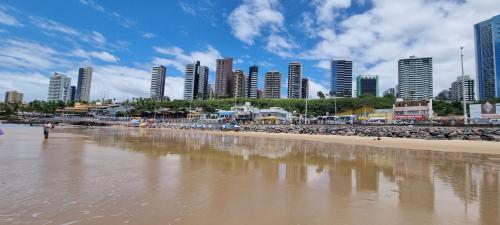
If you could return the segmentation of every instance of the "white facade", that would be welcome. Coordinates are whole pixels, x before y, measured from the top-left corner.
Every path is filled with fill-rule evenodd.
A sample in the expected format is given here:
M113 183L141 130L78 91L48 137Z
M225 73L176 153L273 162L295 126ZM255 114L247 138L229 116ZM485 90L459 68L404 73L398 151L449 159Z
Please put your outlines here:
M458 76L456 81L453 82L451 86L451 99L457 101L462 101L463 97L463 87L462 76ZM469 102L474 102L475 100L475 82L468 76L464 76L465 80L465 97L468 103Z
M197 64L190 64L186 65L185 77L184 84L184 99L186 100L190 100L194 99L195 87L195 81L198 73L197 69L198 70Z
M76 100L79 101L83 101L88 102L90 98L91 85L92 79L92 74L93 70L92 67L87 67L85 68L81 68L79 69L78 82L76 96Z
M400 59L398 62L398 80L399 88L398 92L400 97L406 100L427 100L433 97L433 73L432 58L428 57L424 58L417 58L412 56L407 59Z
M164 94L166 77L166 68L167 67L159 65L161 66L153 66L152 71L152 75L150 91L150 97L157 100L161 100L164 98Z
M71 86L71 78L67 77L66 75L62 74L56 72L51 76L49 84L48 96L47 100L50 101L69 101L70 99L69 87Z

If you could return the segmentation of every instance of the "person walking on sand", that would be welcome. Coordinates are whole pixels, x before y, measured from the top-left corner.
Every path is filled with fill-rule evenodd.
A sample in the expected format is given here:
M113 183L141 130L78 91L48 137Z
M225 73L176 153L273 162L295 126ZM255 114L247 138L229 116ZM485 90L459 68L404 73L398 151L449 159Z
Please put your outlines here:
M43 126L44 136L45 139L48 139L50 129L52 128L52 124L50 122L46 122Z

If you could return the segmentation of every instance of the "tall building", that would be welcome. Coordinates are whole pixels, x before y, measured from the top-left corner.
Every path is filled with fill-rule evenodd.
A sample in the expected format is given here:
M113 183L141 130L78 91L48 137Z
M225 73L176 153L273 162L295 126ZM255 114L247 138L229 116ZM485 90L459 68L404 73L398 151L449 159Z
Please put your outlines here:
M186 65L185 77L184 84L184 98L185 100L189 100L196 99L197 95L199 80L199 76L200 62L198 61L195 63Z
M500 97L500 14L490 19L474 25L474 30L476 57L476 70L478 85L478 90L479 100L485 100Z
M309 79L307 78L303 78L301 84L301 98L304 99L308 99L309 97Z
M357 77L357 96L367 95L378 96L379 88L378 81L378 77L377 75L373 76L364 75L360 75L358 76Z
M48 94L48 101L67 101L69 98L69 90L71 83L71 78L67 77L66 75L55 72L50 78Z
M247 85L247 97L250 98L257 98L257 93L258 75L258 66L255 65L250 67L249 68L248 80Z
M387 89L385 92L384 90L383 97L389 96L387 97L396 97L396 93L395 88L391 88Z
M247 89L245 88L246 86L246 77L243 70L236 69L234 73L233 78L234 83L233 86L234 90L233 91L234 97L241 98L242 98L246 97L246 93L245 95Z
M65 100L68 101L75 101L76 99L76 90L77 90L76 86L70 86L68 90L70 91L68 91L68 95L69 97Z
M211 99L215 98L214 87L214 85L212 84L208 84L207 87L207 99Z
M450 89L451 93L450 94L451 100L458 101L462 101L463 97L463 87L462 76L458 76L456 81L453 82ZM471 76L464 76L465 84L465 97L467 102L474 102L475 100L475 84L474 80L469 77Z
M206 99L209 97L208 90L209 68L206 66L201 66L199 60L195 63L186 65L185 79L184 88L184 99L188 100L193 99Z
M92 79L92 74L93 70L92 67L88 67L84 68L80 68L79 71L77 87L76 98L77 101L84 101L88 102L90 98L91 85Z
M280 98L281 94L281 73L277 71L270 71L265 74L264 93L264 98Z
M301 85L302 83L302 67L301 63L297 62L293 62L289 64L288 71L288 98L290 99L297 98L301 98L302 96L302 92L301 94L302 89Z
M233 97L233 73L232 68L233 62L233 58L227 57L223 59L217 59L216 62L217 65L216 70L215 93L216 97L219 98L224 98Z
M433 70L432 57L418 58L414 56L410 56L410 58L404 59L400 59L398 62L398 82L399 88L398 92L400 97L404 99L411 100L427 100L433 97Z
M209 97L208 88L209 72L209 68L206 66L200 66L199 69L198 89L197 99L208 99Z
M23 93L15 91L7 91L5 94L5 99L4 103L9 104L15 103L20 104L23 102Z
M150 90L150 97L153 99L157 100L161 100L164 98L164 94L166 77L166 67L161 65L157 65L159 66L153 66L151 75L152 74Z
M336 96L340 96L351 97L352 95L352 61L346 60L332 60L331 64L330 87L330 93Z

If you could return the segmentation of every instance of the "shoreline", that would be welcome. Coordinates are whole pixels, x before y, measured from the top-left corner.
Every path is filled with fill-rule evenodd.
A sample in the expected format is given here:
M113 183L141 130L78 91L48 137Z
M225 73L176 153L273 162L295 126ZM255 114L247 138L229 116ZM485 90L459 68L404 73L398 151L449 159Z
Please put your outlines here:
M153 129L178 131L183 132L200 132L209 134L248 137L271 138L321 142L326 143L331 143L357 145L377 147L396 148L414 150L425 150L445 152L488 154L493 154L500 155L500 142L477 141L461 140L436 140L416 139L404 138L382 137L380 141L375 137L347 136L314 134L316 135L306 134L280 133L254 132L218 131L209 130L185 129L163 128L153 128Z

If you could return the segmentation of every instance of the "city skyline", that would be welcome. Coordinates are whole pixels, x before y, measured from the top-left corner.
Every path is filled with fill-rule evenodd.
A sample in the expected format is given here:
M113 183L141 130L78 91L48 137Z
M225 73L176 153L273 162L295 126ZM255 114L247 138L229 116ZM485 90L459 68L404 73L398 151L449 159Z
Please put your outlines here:
M328 1L299 2L296 7L282 1L236 1L225 4L212 1L181 1L174 3L160 3L156 6L135 3L115 4L108 2L87 0L60 2L52 1L29 3L8 0L0 4L0 32L5 37L0 46L3 54L0 58L0 91L17 90L24 93L26 101L45 99L50 76L55 72L64 74L77 81L78 68L90 66L94 68L90 99L100 99L106 96L119 100L149 96L152 65L165 65L169 70L164 94L172 99L182 99L183 95L185 65L197 60L210 67L209 84L215 84L216 58L233 57L234 61L233 70L242 69L246 74L250 66L257 65L260 71L257 89L264 89L263 75L268 71L278 71L283 74L281 84L287 84L287 67L289 62L299 61L303 66L303 75L309 78L309 97L316 98L316 91L329 92L329 60L344 59L353 61L353 77L362 74L380 74L380 91L397 85L397 60L414 55L434 57L434 95L449 87L450 83L460 72L459 47L464 45L465 73L476 79L473 25L498 15L500 7L495 1L450 2L446 1L413 1L409 4L386 1L348 1L331 5ZM269 17L253 17L254 13L269 13ZM288 91L286 85L281 88L281 97L285 97ZM55 7L66 13L60 15L51 13ZM188 24L200 24L197 29L190 29ZM156 8L161 8L167 11L159 14ZM82 15L92 15L87 19L81 20ZM160 19L167 22L157 26Z

